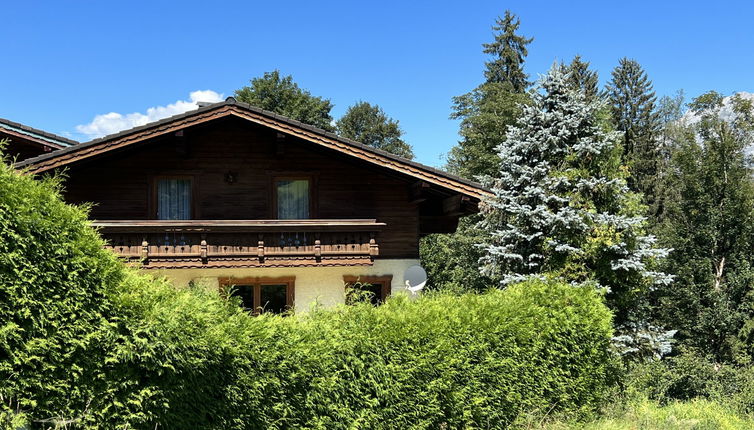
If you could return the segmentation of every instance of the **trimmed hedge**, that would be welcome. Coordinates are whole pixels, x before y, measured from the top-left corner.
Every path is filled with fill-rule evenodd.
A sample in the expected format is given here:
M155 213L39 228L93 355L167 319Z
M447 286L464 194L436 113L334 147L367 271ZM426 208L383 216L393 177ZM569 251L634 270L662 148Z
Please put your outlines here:
M36 427L68 426L75 428L214 428L504 428L523 412L533 410L594 409L610 379L614 357L610 354L611 315L594 289L535 280L487 294L457 296L433 294L414 300L399 295L378 308L365 304L312 312L294 317L267 316L250 317L238 305L202 288L178 289L122 266L110 253L102 250L100 238L86 224L86 210L63 204L55 184L22 177L4 165L0 169L0 380L9 382L0 384L0 424L25 421Z
M0 401L0 422L9 420L20 412L29 411L38 420L55 421L72 416L72 411L83 411L92 396L91 382L101 377L99 369L107 347L108 317L113 314L109 297L121 282L124 271L113 255L103 250L101 240L96 232L86 226L86 210L67 205L61 200L58 180L36 181L29 177L19 175L0 161Z

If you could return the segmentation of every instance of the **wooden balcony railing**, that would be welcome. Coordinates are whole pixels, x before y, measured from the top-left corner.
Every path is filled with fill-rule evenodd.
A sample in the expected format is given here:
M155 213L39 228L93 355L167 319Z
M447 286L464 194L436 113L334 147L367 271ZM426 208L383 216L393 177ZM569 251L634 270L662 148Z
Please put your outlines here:
M129 261L140 264L144 268L199 268L363 265L371 265L379 252L377 235L385 224L372 219L354 219L350 220L115 220L93 222L107 242L107 247Z

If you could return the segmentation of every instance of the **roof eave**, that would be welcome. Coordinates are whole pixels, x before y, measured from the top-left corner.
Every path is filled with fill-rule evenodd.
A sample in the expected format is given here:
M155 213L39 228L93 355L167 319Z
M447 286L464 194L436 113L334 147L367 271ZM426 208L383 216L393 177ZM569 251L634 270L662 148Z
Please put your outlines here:
M66 165L143 140L230 115L248 120L356 157L446 188L450 188L475 198L480 199L491 193L477 183L448 173L351 140L298 121L228 98L226 101L200 107L198 109L141 126L25 160L15 166L31 173L39 173Z

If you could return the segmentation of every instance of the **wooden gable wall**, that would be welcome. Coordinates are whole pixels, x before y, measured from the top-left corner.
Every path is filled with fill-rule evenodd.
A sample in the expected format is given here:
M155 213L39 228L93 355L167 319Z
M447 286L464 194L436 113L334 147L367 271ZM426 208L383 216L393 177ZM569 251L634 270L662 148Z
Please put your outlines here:
M321 219L374 218L388 225L379 236L381 258L418 258L419 222L419 204L411 202L410 181L396 176L357 160L291 137L280 139L276 132L235 118L228 118L205 126L186 129L183 134L137 145L69 168L66 186L66 199L73 203L94 202L91 218L102 220L123 219L154 219L153 187L154 179L159 176L192 176L194 185L194 219L273 219L272 178L277 175L312 175L314 182L315 210L312 217ZM236 183L228 184L225 179L227 172L234 172Z

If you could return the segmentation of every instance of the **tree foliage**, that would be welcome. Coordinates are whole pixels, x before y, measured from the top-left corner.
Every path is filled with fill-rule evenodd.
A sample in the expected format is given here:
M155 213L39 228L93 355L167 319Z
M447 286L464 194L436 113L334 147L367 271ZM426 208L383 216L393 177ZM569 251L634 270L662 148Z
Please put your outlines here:
M532 42L534 38L527 38L516 33L520 26L520 20L507 9L504 17L496 19L496 24L492 27L495 32L495 40L491 43L483 44L484 52L493 58L486 63L485 79L489 83L504 83L510 85L511 92L518 93L524 92L531 85L526 74L523 69L523 65L528 52L527 46Z
M265 72L263 76L252 79L249 86L245 86L235 91L235 96L237 100L328 131L334 131L333 122L330 112L334 106L330 100L314 96L307 90L301 89L293 80L292 75L282 76L278 70L270 72Z
M648 205L653 206L658 186L657 180L661 162L661 156L657 140L661 125L659 115L656 109L656 98L652 83L639 63L633 59L623 58L614 70L606 89L613 121L616 129L623 132L623 146L626 160L632 170L628 183L632 190L642 193Z
M656 259L665 255L667 251L653 248L654 238L645 233L645 219L641 215L640 197L626 188L627 173L621 162L620 132L607 131L599 115L600 104L587 102L584 93L570 88L564 67L555 65L540 83L541 91L534 95L533 105L525 107L517 126L509 129L505 143L498 147L501 163L498 173L490 179L493 195L483 206L484 219L481 225L490 234L483 259L486 271L501 276L504 284L517 281L529 275L547 273L575 282L595 282L609 290L608 299L615 313L618 325L627 322L637 303L637 291L646 291L652 284L669 282L667 275L653 271Z
M454 98L451 118L460 120L460 141L449 153L446 167L450 172L472 180L477 180L496 171L499 163L495 148L504 142L507 127L514 124L521 111L521 106L529 102L529 95L525 92L529 84L528 77L523 68L528 46L533 39L516 34L521 23L510 11L506 11L504 18L499 18L493 28L496 32L494 42L484 45L484 52L493 57L486 63L485 82L470 92ZM494 279L481 273L479 261L483 252L477 245L484 240L484 231L475 227L480 217L473 216L460 220L457 232L449 235L433 235L422 240L421 247L422 262L427 267L431 284L437 288L484 290L497 283Z
M684 118L687 125L673 133L673 152L667 179L664 184L665 212L659 221L660 236L665 244L674 249L667 261L667 270L677 275L673 287L662 288L657 293L658 304L656 310L664 324L680 329L678 338L685 344L695 347L718 360L732 360L738 345L736 337L745 320L752 315L754 276L752 257L754 250L754 173L747 152L754 142L754 112L750 101L737 96L731 97L729 104L725 105L723 96L715 92L709 92L694 99L690 105L691 113ZM728 115L722 114L725 107L730 109Z
M506 128L514 123L520 112L520 105L529 101L525 90L529 87L528 77L523 68L524 62L528 52L526 47L534 40L515 34L520 25L518 18L507 10L503 19L499 18L493 29L498 32L493 43L484 45L486 53L494 57L486 63L485 82L470 92L454 98L453 113L450 118L461 120L460 129L461 141L449 152L447 169L453 173L474 180L481 176L492 174L498 163L495 148L504 141Z
M580 55L576 55L571 62L566 66L567 82L572 89L583 92L586 101L591 102L596 101L600 98L599 89L599 77L597 72L589 68L590 63L582 60Z
M337 121L336 126L337 133L342 136L359 142L375 148L383 150L408 159L412 159L414 155L411 146L402 139L403 133L397 120L394 120L386 115L382 108L376 105L361 101L349 107L345 114Z

